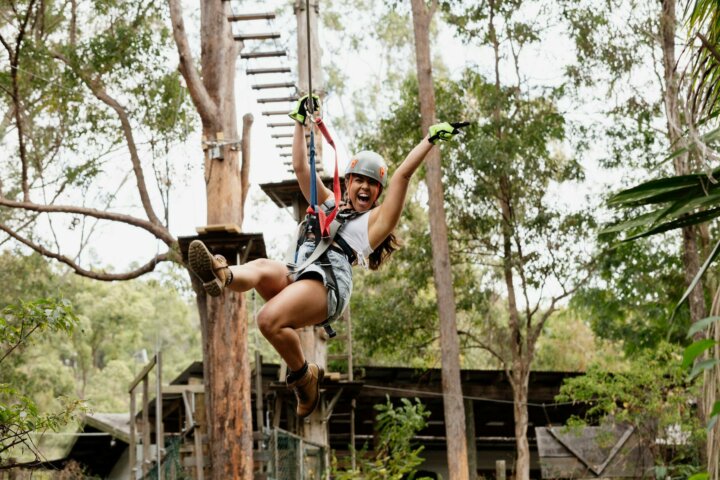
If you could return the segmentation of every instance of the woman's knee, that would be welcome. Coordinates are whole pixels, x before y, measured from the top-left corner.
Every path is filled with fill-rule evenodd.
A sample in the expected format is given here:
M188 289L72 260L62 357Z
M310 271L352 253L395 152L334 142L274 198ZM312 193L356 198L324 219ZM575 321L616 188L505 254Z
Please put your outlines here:
M274 336L283 326L281 323L281 319L279 313L275 307L265 304L260 310L257 315L256 320L260 332L267 338Z

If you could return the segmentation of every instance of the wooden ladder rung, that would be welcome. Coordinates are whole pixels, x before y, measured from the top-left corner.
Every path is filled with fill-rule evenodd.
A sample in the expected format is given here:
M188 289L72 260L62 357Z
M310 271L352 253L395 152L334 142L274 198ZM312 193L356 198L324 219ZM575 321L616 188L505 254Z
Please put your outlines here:
M286 56L286 51L282 50L278 51L251 52L249 52L240 54L240 57L244 59L276 57Z
M251 86L252 89L257 90L263 89L284 88L290 88L296 86L294 82L282 82L278 83L256 84Z
M256 20L271 20L276 18L275 13L271 12L266 12L264 13L238 14L229 16L228 19L231 22L243 21Z
M281 123L269 123L266 125L270 128L287 127L294 127L295 123L293 122L285 122Z
M285 133L287 134L275 134L271 135L271 138L292 138L294 134L290 133Z
M246 74L249 75L267 74L282 73L290 73L291 71L290 67L270 67L267 68L246 69Z
M265 111L261 112L262 114L263 115L268 116L283 115L287 115L288 113L288 111L284 110L279 110L277 111Z
M278 156L283 157L291 157L292 155L292 153L282 153ZM291 165L291 162L284 162L284 164L289 165Z
M281 37L281 34L277 32L270 32L268 33L257 33L239 34L233 36L236 41L257 40L277 39Z
M290 96L286 97L278 97L266 98L258 99L257 102L260 103L264 103L285 102L292 102L297 100L297 98L293 96Z
M292 146L292 144L276 144L275 146L278 148L291 148Z

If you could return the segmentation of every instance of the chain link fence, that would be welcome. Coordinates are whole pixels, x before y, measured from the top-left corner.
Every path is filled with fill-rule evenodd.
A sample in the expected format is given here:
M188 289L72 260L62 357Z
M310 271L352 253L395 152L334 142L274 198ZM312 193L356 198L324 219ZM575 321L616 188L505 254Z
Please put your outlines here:
M327 469L326 454L326 447L307 441L296 435L281 429L265 429L265 435L264 448L269 452L268 459L262 470L268 475L268 480L323 480Z

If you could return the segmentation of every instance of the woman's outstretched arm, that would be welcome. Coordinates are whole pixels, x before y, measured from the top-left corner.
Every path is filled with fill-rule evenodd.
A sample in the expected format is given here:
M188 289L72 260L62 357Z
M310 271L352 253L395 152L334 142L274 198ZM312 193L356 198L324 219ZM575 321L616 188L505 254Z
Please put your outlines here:
M434 145L430 143L427 135L415 146L396 170L391 178L382 204L371 212L369 223L369 237L370 245L375 248L395 229L402 213L410 181L413 175L424 160Z
M373 211L369 220L369 239L371 247L376 248L396 227L403 209L410 180L417 169L438 140L449 140L459 133L461 128L468 126L468 122L449 123L444 122L430 126L428 134L415 146L396 170L390 181L385 198L381 206Z

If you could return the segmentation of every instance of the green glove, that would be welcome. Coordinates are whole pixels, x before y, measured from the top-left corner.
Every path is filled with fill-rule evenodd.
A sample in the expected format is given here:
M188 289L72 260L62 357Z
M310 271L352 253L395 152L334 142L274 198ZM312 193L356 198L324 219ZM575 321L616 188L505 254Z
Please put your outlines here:
M471 122L460 122L452 123L444 122L442 123L436 124L429 127L428 139L431 144L435 144L438 139L443 140L449 140L459 133L461 128L468 126Z
M304 125L307 115L307 109L308 95L305 95L299 98L291 111L288 116L299 123ZM312 111L315 112L319 110L320 100L318 96L313 93L313 107Z

